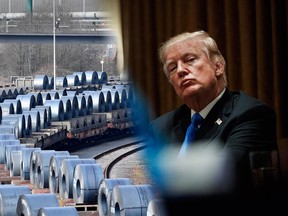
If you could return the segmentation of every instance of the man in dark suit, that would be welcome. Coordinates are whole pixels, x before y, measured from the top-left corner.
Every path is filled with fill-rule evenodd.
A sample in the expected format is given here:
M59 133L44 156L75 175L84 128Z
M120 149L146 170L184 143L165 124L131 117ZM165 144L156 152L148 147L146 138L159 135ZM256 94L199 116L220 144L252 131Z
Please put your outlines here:
M230 91L227 87L225 68L225 60L218 48L216 42L205 31L198 31L191 33L184 33L171 38L160 47L159 56L162 63L164 72L180 98L185 104L157 118L151 122L149 133L152 150L148 153L152 155L152 173L168 201L170 210L177 208L177 203L185 203L181 208L189 206L190 201L197 202L198 209L207 206L207 201L216 196L218 201L225 197L225 203L232 197L249 199L256 194L254 192L272 185L277 177L278 164L273 162L275 152L278 156L276 133L276 118L274 110L264 103L239 91ZM217 173L211 176L211 167L200 166L199 160L195 163L201 170L188 177L188 181L182 181L173 177L185 178L185 174L193 172L193 160L198 157L192 152L208 150L215 147L217 146L216 154L221 158L221 167ZM191 117L196 113L201 114L202 120L198 127L194 141L188 145L186 152L182 151L186 132L191 122ZM198 184L191 190L182 186L191 179L191 183L197 174L203 174L204 169L208 170L201 183L205 182L210 184ZM170 146L178 157L169 155L169 159L165 161L163 154ZM198 199L190 199L194 197L205 197L205 205L200 204ZM177 168L171 164L179 162L182 167L177 174ZM180 161L184 158L191 161L185 164L187 170L183 169L184 165ZM220 204L214 200L209 203ZM177 193L184 190L188 193ZM211 158L208 153L207 160ZM209 187L213 181L213 187ZM175 168L174 171L168 168ZM164 160L165 165L161 164Z

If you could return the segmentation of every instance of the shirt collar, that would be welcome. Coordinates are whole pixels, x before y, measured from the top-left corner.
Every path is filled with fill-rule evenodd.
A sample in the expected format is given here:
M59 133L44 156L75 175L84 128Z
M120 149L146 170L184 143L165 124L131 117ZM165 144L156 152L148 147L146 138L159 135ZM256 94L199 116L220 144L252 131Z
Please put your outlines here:
M224 90L212 101L203 109L198 113L202 116L203 119L205 119L208 114L213 107L222 96L224 93L226 89L225 87ZM191 118L195 113L195 111L193 110L191 110Z

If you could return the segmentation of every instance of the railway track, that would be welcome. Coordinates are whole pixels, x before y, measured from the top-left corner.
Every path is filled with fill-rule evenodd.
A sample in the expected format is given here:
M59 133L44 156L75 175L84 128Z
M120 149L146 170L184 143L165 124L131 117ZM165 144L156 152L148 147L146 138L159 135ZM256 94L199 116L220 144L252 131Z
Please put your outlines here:
M147 144L145 144L144 138L139 140L127 143L118 147L109 149L94 157L97 162L102 165L103 170L105 178L131 178L132 182L140 184L141 183L148 183L149 179L145 170L147 164L146 163L142 153L147 148Z

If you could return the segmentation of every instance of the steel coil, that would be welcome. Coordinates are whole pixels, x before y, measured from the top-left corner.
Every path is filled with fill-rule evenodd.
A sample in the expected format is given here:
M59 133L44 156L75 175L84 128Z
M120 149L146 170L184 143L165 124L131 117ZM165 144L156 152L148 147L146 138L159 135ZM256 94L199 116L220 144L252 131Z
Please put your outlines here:
M31 119L31 126L32 132L39 132L40 130L40 126L41 126L40 122L41 118L40 120L40 115L39 111L35 110L32 110L32 109L28 111L23 111L23 114L26 116L30 115Z
M59 187L60 197L64 199L71 198L73 198L73 181L74 169L77 164L94 164L97 162L93 159L64 159L61 161L60 170Z
M15 134L17 138L22 138L26 136L26 127L25 116L22 114L14 114L12 115L4 116L2 119L2 125L11 125L15 126Z
M37 216L77 216L79 215L77 210L76 207L70 207L64 206L66 207L43 207L39 209Z
M32 151L30 159L30 167L29 165L30 171L29 169L30 177L30 183L35 184L36 174L37 171L36 166L36 156L38 151L41 151L41 148L40 150L36 150Z
M41 151L37 151L36 154L36 159L35 163L36 167L35 182L37 188L49 188L49 170L50 160L52 156L57 156L55 155L62 156L67 156L71 154L67 151L63 151L47 150L43 150Z
M15 144L17 145L13 144L15 145L6 145L5 148L5 155L4 159L5 167L6 170L10 170L11 168L11 152L15 150L20 150L25 147L23 146L25 145L18 144L20 145Z
M13 150L10 155L10 177L15 176L20 176L21 164L21 156L22 150Z
M5 162L5 156L6 146L9 145L20 145L20 140L18 139L10 139L12 140L6 139L8 140L0 140L0 164L4 164Z
M154 199L150 201L148 205L147 212L147 216L164 216L168 215L166 210L165 207L165 203L164 203L165 201L161 199Z
M118 185L131 185L132 183L132 181L128 178L110 178L112 179L103 178L100 183L99 187L98 196L98 210L99 216L108 216L109 214L111 198L113 188Z
M111 200L110 213L111 216L118 215L116 216L135 215L146 215L149 202L154 199L156 198L156 194L152 186L150 185L118 185L113 188Z
M58 200L55 194L51 193L43 193L41 194L24 194L20 195L20 196L17 203L16 212L18 216L24 216L22 215L29 216L37 216L39 210L43 207L60 207Z
M56 87L63 88L64 87L68 87L68 85L67 78L65 77L56 77L56 79L55 83Z
M52 115L51 121L63 121L64 119L64 110L63 101L60 99L56 99L52 100L49 100L45 101L44 106L50 106L51 108L51 117Z
M92 99L93 109L93 113L104 112L105 110L105 98L103 92L99 91L83 91L83 95L89 95Z
M51 108L50 106L46 106L42 105L44 106L36 106L35 109L40 111L41 110L46 110L47 114L47 127L51 126L52 117L52 113Z
M111 91L109 90L101 90L101 92L103 92L105 103L105 112L109 112L112 111L112 98Z
M71 106L72 118L77 118L79 115L79 107L78 100L76 96L77 95L68 95L66 96L62 96L61 99L63 102L63 103L67 101L68 100L72 101L71 102Z
M29 95L34 95L35 97L36 105L35 106L39 105L43 105L43 100L42 93L40 92L30 92L26 94Z
M104 177L102 166L99 164L77 164L74 169L73 182L73 199L76 204L97 204L98 200L98 196L99 186L101 181Z
M52 156L49 163L49 188L51 193L59 193L59 183L60 167L61 161L64 159L79 159L79 156L77 155L70 155L68 156Z
M21 101L18 99L5 99L3 103L12 103L14 108L14 113L17 114L21 114L22 112L22 108Z
M72 76L73 75L77 75L78 76L80 85L86 85L86 73L84 72L73 72Z
M32 109L30 108L34 108L37 105L35 96L32 94L28 95L29 94L24 95L19 95L15 98L21 101L22 108L23 112L24 110L28 110L28 111Z
M0 105L2 113L2 117L7 116L11 114L14 114L15 112L13 103L9 102L11 103L0 103Z
M51 100L51 96L49 92L43 92L41 93L42 99L43 104L44 104L46 100Z
M61 98L62 102L63 101L64 115L64 120L70 120L72 117L72 107L71 100L64 100Z
M16 140L17 139L15 135L13 134L0 134L0 142L4 140Z
M107 84L108 80L108 78L107 73L103 71L101 72L99 72L97 71L98 76L99 84L103 84L101 85L106 84Z
M49 83L48 76L46 75L36 75L34 78L34 90L44 90L49 89Z
M6 186L1 185L0 188L0 215L3 216L14 216L16 213L16 208L19 197L24 194L31 194L31 191L29 187L27 186L22 186L8 185L4 185Z
M20 172L21 180L30 180L30 162L31 156L33 151L36 150L40 151L42 149L40 148L23 148L22 151L21 155L21 159L20 164L21 162L20 168Z
M92 84L99 84L99 80L98 75L96 71L87 71L85 72L86 76L86 84L90 85L90 84L94 85Z
M67 80L68 87L79 86L80 86L80 81L78 75L68 75L66 76Z
M86 98L82 95L76 95L77 101L78 99L79 111L79 116L85 116L86 114Z
M47 113L47 109L43 107L40 107L40 108L36 106L36 107L31 109L32 113L34 111L39 112L40 118L40 129L43 129L48 127L48 122L47 117L48 119Z

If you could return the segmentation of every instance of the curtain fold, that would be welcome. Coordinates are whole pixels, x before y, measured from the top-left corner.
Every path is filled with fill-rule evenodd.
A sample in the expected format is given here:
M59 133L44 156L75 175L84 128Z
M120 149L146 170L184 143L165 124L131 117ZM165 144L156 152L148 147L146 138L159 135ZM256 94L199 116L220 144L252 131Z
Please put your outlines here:
M227 63L228 87L233 90L240 89L252 96L257 97L273 107L277 114L277 134L278 138L288 137L288 108L287 104L288 94L285 90L288 80L288 68L286 59L288 47L288 38L287 34L288 22L288 2L279 0L160 0L119 0L124 50L125 68L130 74L133 81L148 103L153 117L160 115L181 104L172 87L163 73L157 54L159 45L169 38L179 33L201 29L207 31L216 41Z

